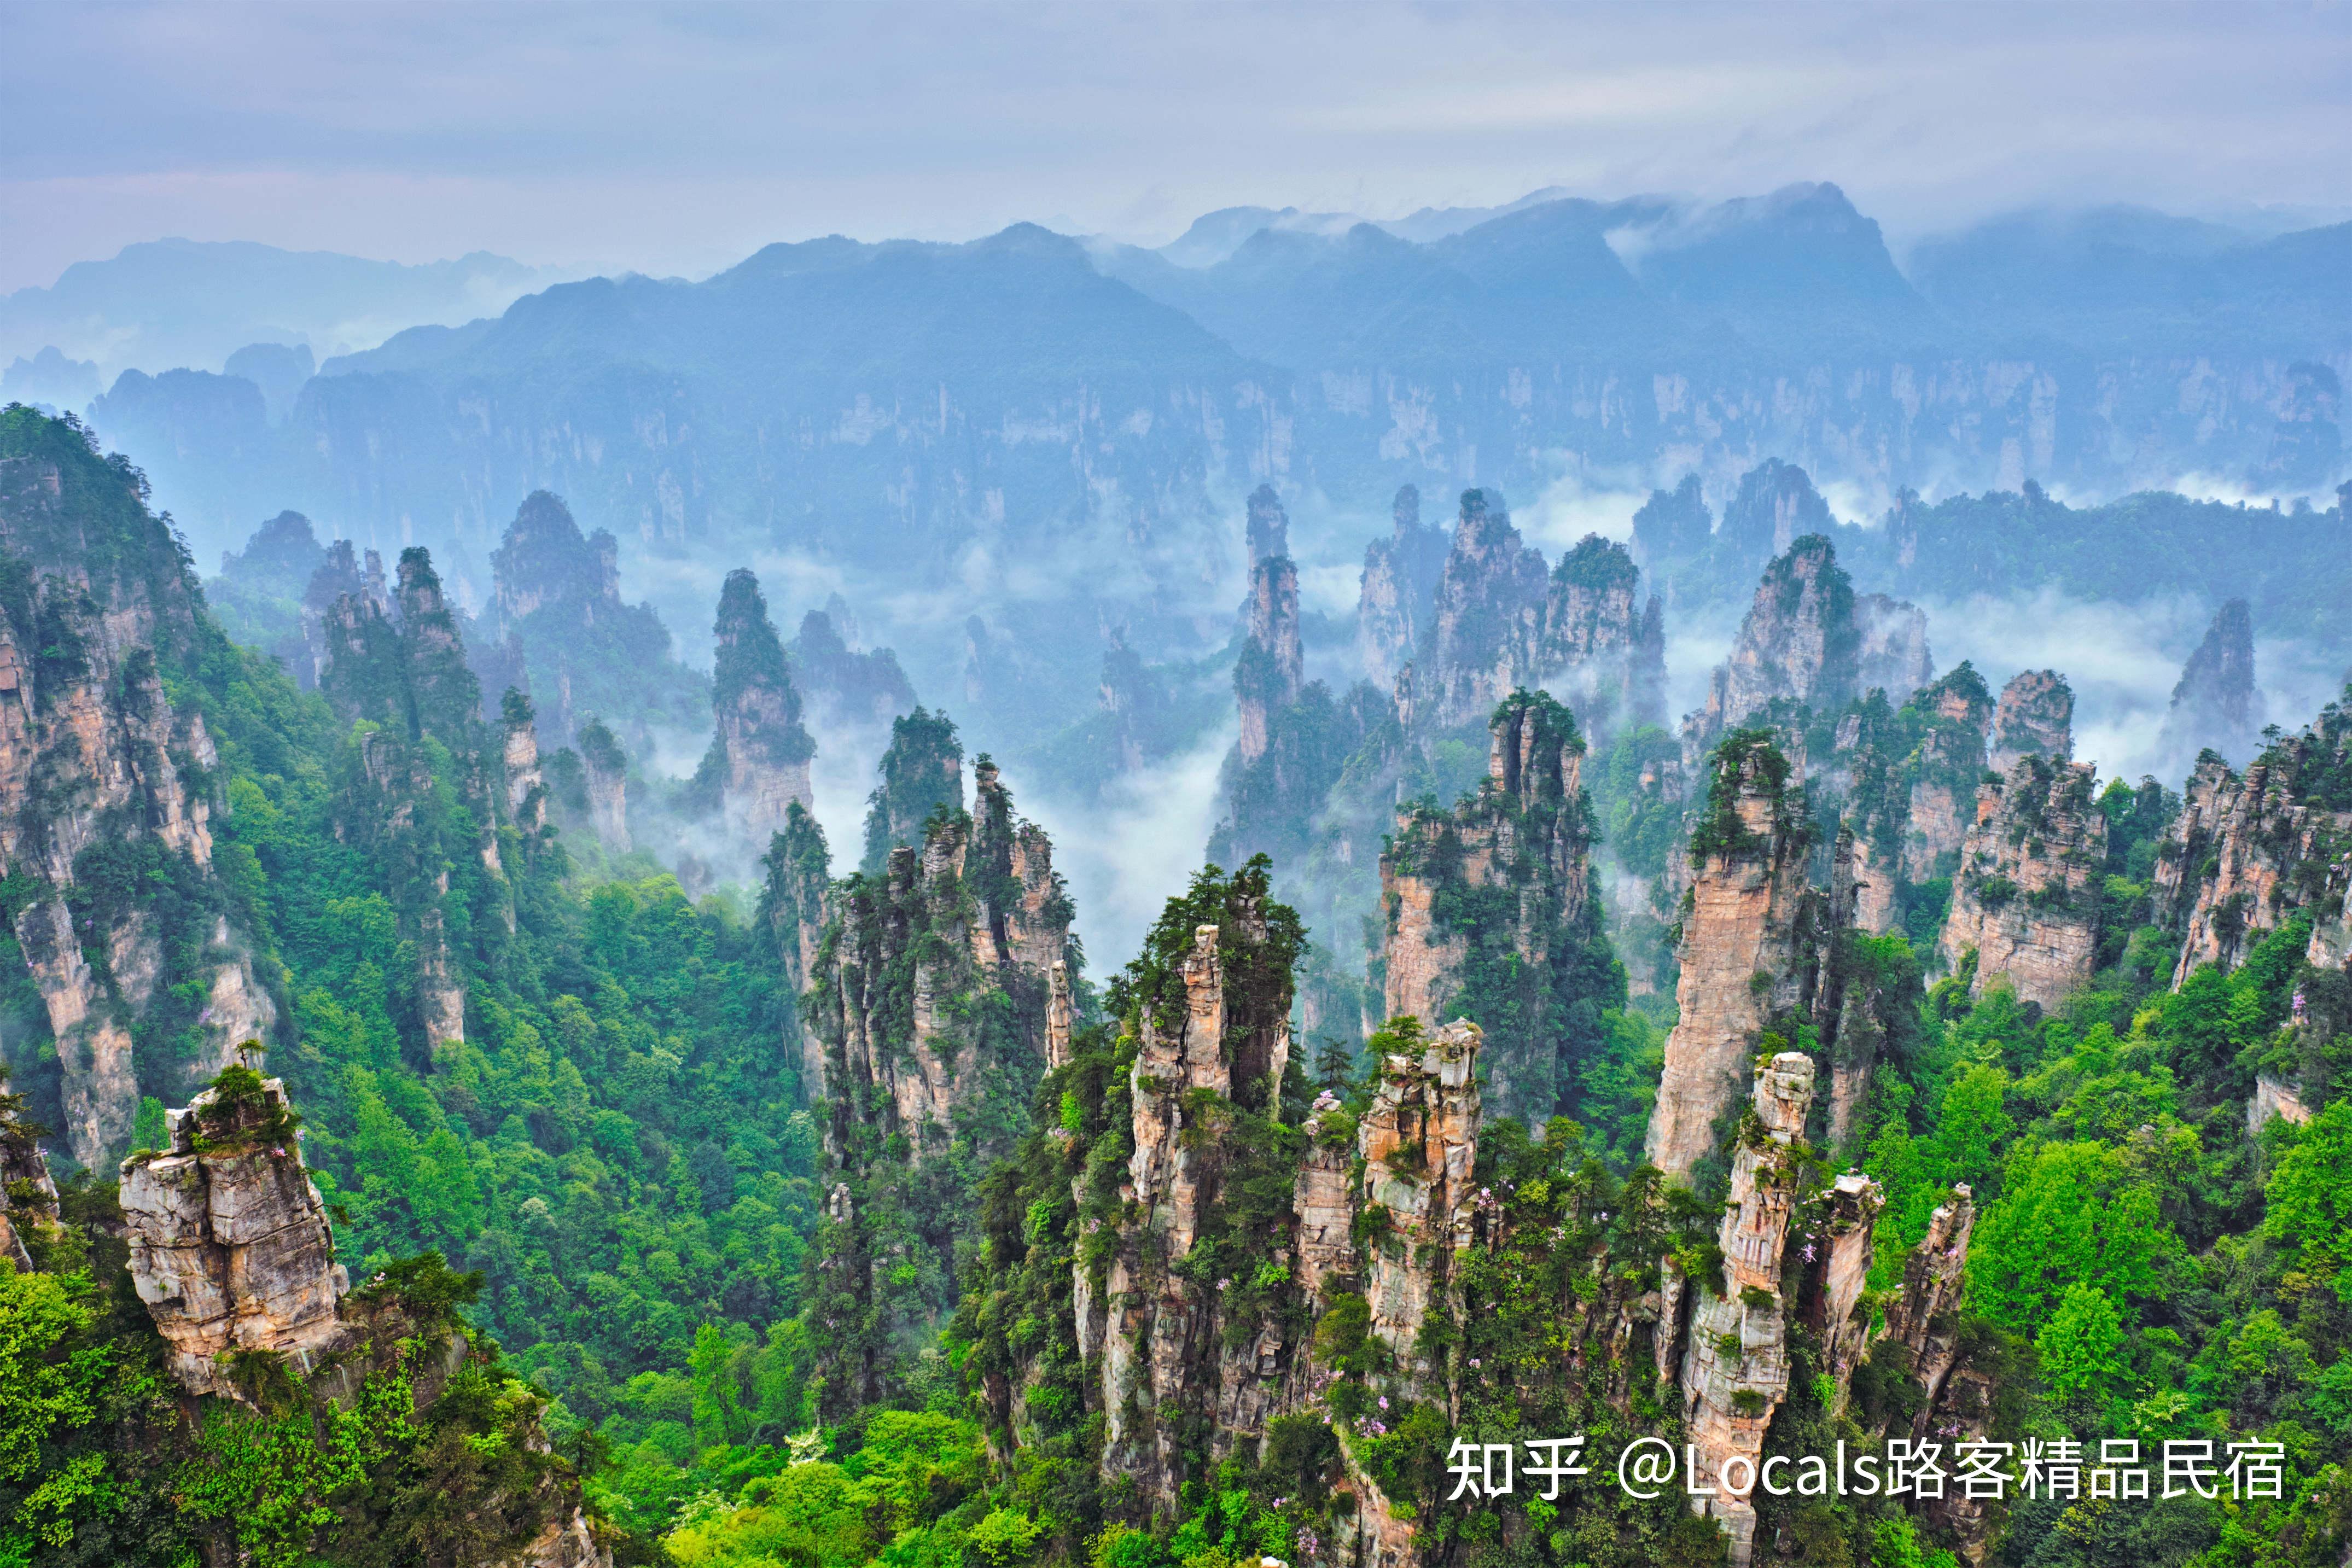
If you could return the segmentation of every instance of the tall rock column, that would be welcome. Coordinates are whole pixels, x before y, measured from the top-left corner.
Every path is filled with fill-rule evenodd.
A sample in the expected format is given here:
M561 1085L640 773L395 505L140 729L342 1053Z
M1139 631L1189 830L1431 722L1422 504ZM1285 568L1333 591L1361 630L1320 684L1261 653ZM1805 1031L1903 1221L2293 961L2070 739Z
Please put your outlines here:
M954 723L943 713L935 714L919 706L893 720L891 740L880 762L881 779L868 799L864 860L860 869L868 876L879 874L893 846L919 844L928 818L938 809L962 809L962 747Z
M1580 776L1586 748L1570 712L1545 694L1517 691L1498 706L1491 722L1488 776L1476 794L1445 812L1417 805L1403 810L1380 863L1386 925L1383 945L1384 1017L1412 1015L1430 1024L1465 1015L1486 1026L1485 1052L1496 1113L1525 1117L1535 1124L1565 1109L1578 1056L1596 1046L1583 1016L1623 1003L1623 980L1607 954L1591 873L1591 817Z
M825 1096L825 1053L820 1039L801 1020L798 1000L814 974L824 932L834 915L829 851L820 824L796 802L788 808L784 829L772 837L762 862L766 874L758 917L770 933L796 1006L787 1025L788 1041L799 1055L803 1090L813 1102Z
M1246 640L1234 675L1242 722L1238 753L1244 766L1256 762L1268 748L1270 718L1297 699L1304 672L1296 566L1287 553L1287 517L1271 486L1262 486L1249 497L1247 522L1250 575Z
M803 701L754 573L737 568L725 580L714 627L716 643L713 681L714 737L697 779L704 795L715 798L731 822L761 841L782 827L790 803L814 808L809 766L816 748L803 722Z
M176 711L163 686L167 662L194 658L199 612L194 580L166 527L79 434L57 425L51 455L0 459L0 554L21 577L0 608L0 866L14 891L9 921L46 1011L59 1059L66 1147L78 1163L97 1167L124 1150L142 1091L177 1098L228 1063L244 1040L268 1038L277 1008L253 969L245 936L226 918L205 915L195 931L170 932L151 900L110 892L168 878L183 909L234 905L214 888L211 776L219 760L200 711ZM163 1055L162 1080L142 1084L132 1048L134 1028L197 1040L193 1060Z
M1650 643L1654 632L1662 644L1662 620L1654 626L1639 593L1639 570L1623 545L1590 534L1564 554L1551 576L1545 609L1541 657L1545 686L1561 695L1597 736L1605 737L1625 723L1656 722L1650 706L1658 690L1652 660L1663 661L1663 648Z
M1442 1388L1444 1371L1423 1361L1417 1347L1422 1328L1433 1311L1446 1311L1455 1257L1469 1247L1476 1187L1473 1177L1482 1113L1475 1066L1482 1036L1477 1025L1460 1019L1429 1036L1420 1056L1391 1055L1382 1060L1374 1101L1360 1124L1358 1151L1363 1168L1361 1194L1365 1214L1385 1213L1387 1222L1368 1242L1365 1286L1372 1332L1387 1343L1408 1389Z
M546 822L545 789L535 725L535 713L527 696L510 687L502 696L503 753L509 815L515 826L528 837L536 835Z
M1685 904L1677 994L1679 1019L1668 1040L1659 1095L1647 1133L1644 1158L1671 1176L1685 1175L1714 1148L1717 1121L1734 1104L1758 1036L1772 1014L1799 1005L1808 977L1799 961L1800 936L1808 915L1807 855L1811 835L1789 762L1760 731L1736 732L1716 750L1706 810L1690 845L1694 881Z
M2000 782L1986 782L1979 791L1977 821L1967 840L1939 947L1947 962L1957 967L1970 948L1978 954L1978 985L1997 975L2008 975L2020 998L2053 1007L2090 977L2095 966L2101 879L2104 873L2107 822L2094 799L2095 769L2091 764L2054 764L2029 755Z
M318 1357L347 1343L336 1308L350 1286L344 1268L336 1261L322 1200L304 1167L282 1083L235 1068L183 1110L169 1113L170 1149L123 1161L121 1198L131 1242L131 1278L169 1348L173 1375L193 1393L237 1396L221 1358L235 1351L269 1351L283 1355L306 1375Z
M2074 704L2072 689L2063 675L2047 669L2020 673L2002 688L1994 715L1988 761L1991 770L2006 778L2021 758L2033 754L2053 762L2072 760L2071 720Z
M1693 1499L1694 1511L1718 1519L1729 1536L1732 1568L1746 1568L1752 1555L1757 1512L1750 1499L1768 1426L1788 1393L1787 1306L1781 1296L1781 1256L1798 1195L1798 1149L1813 1093L1815 1065L1803 1053L1785 1051L1758 1071L1752 1092L1755 1121L1744 1127L1733 1158L1719 1240L1726 1262L1722 1280L1696 1280L1697 1298L1681 1373L1686 1435L1695 1450L1693 1475L1717 1489L1712 1496ZM1723 1477L1725 1464L1736 1458L1748 1461L1747 1486L1735 1492Z

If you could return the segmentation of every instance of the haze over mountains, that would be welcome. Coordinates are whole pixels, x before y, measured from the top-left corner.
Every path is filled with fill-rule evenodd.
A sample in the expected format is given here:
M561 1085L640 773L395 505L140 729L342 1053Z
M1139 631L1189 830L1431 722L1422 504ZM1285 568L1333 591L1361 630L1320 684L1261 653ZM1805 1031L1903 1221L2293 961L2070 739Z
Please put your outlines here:
M1873 521L1906 492L2027 494L2006 516L2059 554L1971 545L1958 514L1895 587L1928 599L2036 591L2183 595L2200 625L2224 591L2251 599L2262 634L2312 626L2336 580L2322 557L2237 549L2220 568L2176 552L2117 586L2102 539L2117 526L2168 539L2261 528L2174 503L2114 518L2056 505L2164 487L2328 507L2343 469L2340 381L2352 355L2352 224L2273 234L2119 207L2011 216L1921 245L1899 266L1874 222L1828 183L1707 205L1648 195L1602 203L1542 190L1504 207L1428 209L1381 225L1298 209L1226 208L1155 251L1019 225L966 244L824 239L772 246L702 281L619 276L541 287L520 266L483 256L417 269L238 246L141 246L8 300L8 324L105 319L126 344L178 345L89 396L96 369L68 350L13 368L7 395L40 397L35 375L72 382L104 441L134 455L207 566L287 507L362 544L432 546L460 604L488 602L488 559L523 497L544 488L617 538L622 570L698 659L718 573L756 560L788 618L845 593L875 641L896 647L919 693L1035 746L1094 709L1107 648L1169 667L1218 654L1244 586L1240 497L1270 482L1294 508L1315 655L1317 609L1346 614L1360 553L1401 484L1443 498L1475 485L1510 497L1523 520L1591 491L1617 496L1592 520L1621 536L1642 493L1695 474L1717 507L1768 457L1801 465L1849 517ZM1674 634L1746 591L1748 563L1724 580L1673 583ZM266 331L305 312L311 322L415 322L354 353L328 327ZM158 289L147 314L110 316L110 290ZM519 294L495 315L465 301Z

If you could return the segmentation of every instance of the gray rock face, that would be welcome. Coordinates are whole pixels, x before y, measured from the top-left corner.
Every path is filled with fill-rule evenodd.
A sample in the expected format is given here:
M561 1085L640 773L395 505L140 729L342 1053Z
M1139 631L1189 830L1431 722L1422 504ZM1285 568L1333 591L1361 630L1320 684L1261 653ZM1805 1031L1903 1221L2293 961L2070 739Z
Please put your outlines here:
M185 981L219 993L222 1008L194 1019L163 1019L165 1028L193 1022L203 1041L194 1061L147 1091L176 1096L224 1066L245 1039L267 1036L276 1008L254 977L241 936L223 922L189 974L169 973L152 919L138 905L95 898L78 919L68 902L86 853L124 838L157 842L190 865L197 881L211 882L214 801L204 780L219 760L200 714L176 712L165 693L154 653L193 635L196 602L166 528L150 517L110 542L88 539L73 506L79 476L31 457L0 461L0 545L35 573L27 602L0 618L0 870L34 889L11 921L59 1050L66 1147L77 1162L95 1167L125 1148L142 1089L132 1054L132 1030L154 1019ZM78 656L44 659L43 649L68 643ZM108 955L102 970L84 956L92 950Z
M1287 551L1287 518L1272 487L1262 485L1248 499L1247 537L1251 565L1250 595L1246 611L1247 640L1234 675L1240 718L1239 757L1244 764L1255 762L1268 749L1271 717L1297 699L1305 675L1297 569Z
M131 1246L131 1270L136 1290L170 1348L173 1372L189 1392L239 1396L223 1364L230 1352L274 1351L306 1375L321 1354L340 1347L345 1338L336 1308L350 1286L345 1270L337 1262L321 1198L308 1175L286 1113L287 1098L279 1081L247 1079L250 1091L226 1098L211 1089L170 1115L171 1149L122 1162L121 1197Z
M1988 763L1992 771L2006 777L2022 756L2037 755L2054 762L2070 761L2073 692L2063 677L2053 670L2025 671L2011 679L2001 692L1994 713Z

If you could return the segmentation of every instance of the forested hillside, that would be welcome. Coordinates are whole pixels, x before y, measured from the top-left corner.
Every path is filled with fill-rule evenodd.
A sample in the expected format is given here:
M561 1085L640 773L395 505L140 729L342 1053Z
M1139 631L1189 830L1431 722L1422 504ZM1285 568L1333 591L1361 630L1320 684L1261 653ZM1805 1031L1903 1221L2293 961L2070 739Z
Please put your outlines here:
M12 1081L0 1116L0 1563L603 1564L903 1568L1528 1568L1578 1564L2339 1564L2352 1537L2352 716L2333 706L2237 770L2210 753L2182 780L2106 781L2071 757L2072 695L2056 672L1932 677L1919 612L1849 581L1836 546L1765 496L1737 538L1757 599L1704 707L1670 736L1651 682L1657 623L1627 551L1595 540L1550 570L1475 490L1443 561L1399 518L1390 580L1420 667L1390 692L1338 698L1302 672L1296 576L1271 492L1255 517L1231 864L1202 866L1129 956L1083 953L1053 843L943 714L900 716L862 845L829 848L808 810L798 671L747 571L726 585L709 779L716 821L767 841L758 906L688 894L589 793L609 730L544 747L525 692L490 692L426 550L317 606L314 687L226 635L137 470L69 423L14 406L0 415L0 810ZM2075 1440L2111 1469L2180 1444L2261 1445L2279 1485L2079 1495L1626 1494L1607 1468L1637 1437L1723 1467ZM1591 1477L1465 1498L1452 1450L1583 1434ZM1309 892L1378 899L1345 984L1260 841L1326 860Z

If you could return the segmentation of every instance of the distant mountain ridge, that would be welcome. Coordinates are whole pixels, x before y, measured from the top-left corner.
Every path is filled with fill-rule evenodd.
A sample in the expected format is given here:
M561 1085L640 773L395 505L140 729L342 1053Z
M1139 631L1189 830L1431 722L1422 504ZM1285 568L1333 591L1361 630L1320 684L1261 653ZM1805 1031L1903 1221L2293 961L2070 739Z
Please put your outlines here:
M380 340L419 321L457 323L501 310L515 298L568 276L564 269L528 266L485 251L417 266L323 252L296 252L251 242L206 242L167 238L127 246L113 257L73 264L50 287L27 287L0 298L0 359L34 356L46 346L100 363L110 377L130 366L153 372L178 368L213 369L248 343L307 343L320 358Z

